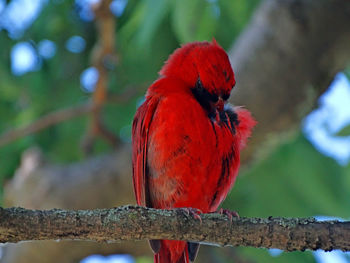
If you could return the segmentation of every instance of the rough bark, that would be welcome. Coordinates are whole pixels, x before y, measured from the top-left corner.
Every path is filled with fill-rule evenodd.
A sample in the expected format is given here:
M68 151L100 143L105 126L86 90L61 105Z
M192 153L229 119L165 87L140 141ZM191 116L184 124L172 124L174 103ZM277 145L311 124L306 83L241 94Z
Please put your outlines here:
M312 218L270 218L266 219L260 218L230 218L226 215L214 213L210 214L201 214L201 220L196 218L183 209L161 210L135 206L124 206L119 208L109 209L85 210L29 210L21 208L0 208L0 243L34 240L85 240L101 242L118 242L128 240L135 241L149 239L185 240L224 246L250 246L260 248L277 248L287 251L304 250L309 249L314 250L321 249L328 251L335 249L340 249L344 251L350 251L350 222L328 221L319 222Z
M250 159L260 149L267 149L261 145L277 134L284 134L298 127L306 113L316 105L317 99L328 86L336 72L343 70L350 60L350 2L346 0L280 0L265 0L257 10L250 23L231 49L229 53L237 78L237 86L232 96L237 105L244 105L251 110L259 123L244 154L244 160ZM133 202L131 183L130 149L127 145L118 149L115 153L66 166L41 164L24 174L18 173L7 187L5 196L8 205L23 206L29 208L71 208L80 209L108 207ZM54 262L75 262L89 253L110 253L109 245L91 243L69 242L34 242L5 246L2 261L7 263L22 262ZM148 251L147 245L134 249L141 241L126 248L117 245L112 251L133 253Z

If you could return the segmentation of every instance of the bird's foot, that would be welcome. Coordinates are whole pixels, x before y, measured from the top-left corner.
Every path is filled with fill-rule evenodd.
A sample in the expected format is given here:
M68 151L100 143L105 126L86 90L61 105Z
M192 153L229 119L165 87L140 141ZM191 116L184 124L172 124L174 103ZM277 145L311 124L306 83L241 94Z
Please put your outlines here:
M201 220L200 214L204 213L202 211L202 210L196 208L186 207L184 208L178 208L182 211L188 216L190 216L190 215L195 219L199 220L200 222L201 224L202 222L202 218Z
M225 215L227 215L228 216L231 223L232 223L232 218L235 217L239 219L240 217L239 215L236 211L232 211L225 209L220 208L217 212L220 214Z

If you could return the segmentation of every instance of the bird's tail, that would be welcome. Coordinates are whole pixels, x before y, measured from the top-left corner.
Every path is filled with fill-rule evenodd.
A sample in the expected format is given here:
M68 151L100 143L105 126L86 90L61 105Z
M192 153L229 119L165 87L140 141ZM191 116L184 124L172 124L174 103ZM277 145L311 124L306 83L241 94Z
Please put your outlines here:
M183 241L179 241L161 240L161 245L160 249L158 253L154 255L154 263L190 263L188 254L187 243Z

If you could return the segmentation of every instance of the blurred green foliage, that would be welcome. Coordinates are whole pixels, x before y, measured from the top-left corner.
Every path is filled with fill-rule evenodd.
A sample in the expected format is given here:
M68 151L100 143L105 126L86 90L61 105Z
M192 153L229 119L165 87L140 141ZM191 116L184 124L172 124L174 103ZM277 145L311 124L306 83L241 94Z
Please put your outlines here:
M350 217L350 211L345 208L350 206L350 201L347 191L350 187L349 181L350 171L350 166L345 168L340 166L332 159L328 158L316 151L312 145L300 134L296 138L284 143L269 156L252 167L243 171L238 178L235 187L224 205L235 208L244 216L253 217L264 216L307 217L319 215L339 217L346 218Z
M348 125L346 126L337 133L336 132L336 136L350 136L350 125Z
M146 257L140 257L136 259L136 263L152 263L154 262L153 259L154 258Z
M0 31L0 78L1 82L0 95L0 132L28 124L47 113L86 101L90 98L90 94L84 92L80 87L80 73L90 66L89 57L96 39L96 34L93 22L82 21L74 8L73 1L50 1L43 9L39 17L19 40L10 39L4 30ZM119 94L129 89L137 89L137 95L129 101L119 104L108 104L104 112L104 120L110 130L127 140L130 135L131 121L136 109L137 102L141 99L148 85L157 78L157 73L170 53L182 43L191 41L210 40L214 37L227 50L246 24L259 0L220 0L216 1L196 0L189 1L183 0L129 0L121 17L117 19L117 30L116 35L119 63L111 72L109 82L109 91L115 94ZM285 143L269 156L241 174L232 193L224 203L224 207L237 210L243 216L254 216L258 217L275 216L305 217L319 215L336 216L346 218L350 216L347 190L350 186L350 167L341 167L334 161L318 153L302 135L298 134L295 138ZM10 178L18 166L21 153L30 146L39 146L48 158L54 162L63 162L76 161L83 158L80 141L87 128L89 117L80 117L57 125L9 144L0 149L0 181ZM42 59L42 66L40 70L20 76L13 76L10 67L10 54L12 46L21 41L29 41L35 46L44 38L55 42L57 49L55 56L49 60ZM266 249L237 248L237 252L242 257L258 262L315 262L311 253L283 253L279 256L272 258ZM74 54L65 49L65 42L73 35L82 36L86 41L86 48L82 53ZM97 152L105 152L111 149L109 145L100 140L97 147ZM148 259L141 258L136 262L152 262ZM223 256L224 261L230 259Z

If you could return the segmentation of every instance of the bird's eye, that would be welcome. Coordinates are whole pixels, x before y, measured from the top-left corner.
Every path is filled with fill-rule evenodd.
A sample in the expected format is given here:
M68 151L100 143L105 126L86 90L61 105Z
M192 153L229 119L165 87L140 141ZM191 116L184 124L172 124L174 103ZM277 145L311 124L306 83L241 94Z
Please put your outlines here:
M231 94L223 94L222 97L223 100L225 101L229 99L230 95Z
M215 94L210 94L210 100L215 103L218 101L218 96Z

